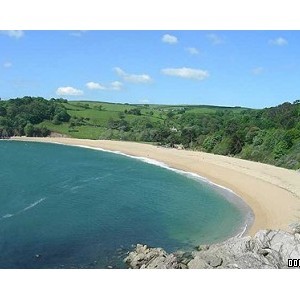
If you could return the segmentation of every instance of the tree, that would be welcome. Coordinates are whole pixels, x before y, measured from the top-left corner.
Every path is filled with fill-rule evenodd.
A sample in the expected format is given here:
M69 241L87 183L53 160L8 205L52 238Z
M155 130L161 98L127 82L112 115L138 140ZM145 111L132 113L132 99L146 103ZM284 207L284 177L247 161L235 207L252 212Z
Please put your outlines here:
M171 118L176 114L172 111L168 111L167 116L169 118Z
M24 130L25 134L27 137L31 137L34 136L34 126L30 123L29 123L25 126Z
M196 137L197 135L196 131L196 127L194 126L189 126L191 127L187 127L183 128L181 134L182 142L185 147L188 146L192 147L193 145L193 141Z
M57 125L60 124L62 123L60 122L67 122L69 121L71 117L67 112L65 109L59 109L57 113L56 114L53 119L53 123Z
M45 137L49 135L51 133L49 129L45 126L43 126L40 128L40 132L41 136Z
M241 136L237 134L235 134L231 137L229 145L230 149L229 150L230 152L228 153L236 155L241 152L242 148L243 148L244 142Z
M1 106L0 107L0 116L5 116L6 115L6 111L5 107Z
M137 115L141 115L141 110L138 108L133 108L129 110L127 110L127 113L126 110L124 111L125 113L130 114Z

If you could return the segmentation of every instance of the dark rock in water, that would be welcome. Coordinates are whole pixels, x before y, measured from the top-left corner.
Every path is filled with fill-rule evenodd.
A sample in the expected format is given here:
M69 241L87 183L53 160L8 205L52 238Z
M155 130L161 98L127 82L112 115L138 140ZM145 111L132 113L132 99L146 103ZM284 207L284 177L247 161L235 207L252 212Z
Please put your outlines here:
M161 248L149 248L145 245L138 244L134 250L123 260L132 268L147 268L168 269L170 268L181 269L185 268L194 269L225 268L248 269L269 269L288 268L288 259L300 259L300 225L298 224L291 233L280 230L262 230L256 233L255 237L234 237L224 242L216 244L199 246L197 251L187 252L178 251L174 253L169 254Z

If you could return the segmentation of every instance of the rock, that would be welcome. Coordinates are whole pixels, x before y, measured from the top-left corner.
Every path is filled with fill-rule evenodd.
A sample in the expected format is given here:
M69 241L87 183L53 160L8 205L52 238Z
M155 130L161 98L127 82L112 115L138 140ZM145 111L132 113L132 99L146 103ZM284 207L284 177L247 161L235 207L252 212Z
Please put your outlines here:
M188 252L178 251L174 253L176 257L178 262L182 264L187 265L193 258L192 254Z
M178 251L173 254L169 254L161 248L149 248L145 245L137 245L134 251L130 252L125 260L131 268L186 268L195 269L218 268L231 268L246 269L250 268L261 269L267 269L288 268L288 259L300 259L300 238L299 227L294 227L292 233L279 230L262 230L256 233L255 237L234 237L218 244L198 246L198 251L186 252Z
M147 266L148 269L170 269L179 268L178 265L176 258L173 254L171 254L166 256L160 256L156 257L147 263L145 263L145 267Z
M292 224L291 228L292 226L292 231L294 234L298 233L296 234L300 234L300 224Z
M210 265L206 263L206 261L198 257L195 257L194 259L189 262L187 266L188 266L189 269L205 269L210 268Z
M266 256L271 253L271 250L267 248L259 248L257 251L258 254L261 255Z
M135 256L135 260L138 261L143 261L146 256L144 253L139 253Z
M222 265L223 259L219 257L212 257L209 261L208 259L208 264L213 267L218 267Z
M130 252L128 256L123 260L132 268L141 268L158 269L179 268L179 262L177 261L177 257L173 254L167 254L163 249L159 248L149 248L145 245L140 245L138 244L134 251Z
M147 251L147 245L145 245L137 244L136 248L136 252L139 253L146 253Z
M251 254L247 254L238 257L237 256L233 263L237 265L239 269L265 269L272 268L272 266L261 261L259 257L255 255Z
M184 256L185 254L186 256L186 252L179 250L175 252L174 251L174 255L175 255L179 258Z
M297 236L287 232L279 230L275 231L261 231L256 234L254 238L256 240L258 249L257 251L259 254L259 248L264 249L268 249L269 253L266 257L273 264L280 268L288 267L288 259L296 259L300 258L300 242Z
M231 269L239 269L238 265L235 263L231 264L228 264L226 267L226 268Z
M196 250L200 251L203 250L208 250L209 249L209 245L200 245L196 247Z
M179 270L180 269L188 269L188 266L186 264L180 263L178 265Z
M181 260L178 261L183 264L188 265L188 263L193 259L191 258L185 258Z

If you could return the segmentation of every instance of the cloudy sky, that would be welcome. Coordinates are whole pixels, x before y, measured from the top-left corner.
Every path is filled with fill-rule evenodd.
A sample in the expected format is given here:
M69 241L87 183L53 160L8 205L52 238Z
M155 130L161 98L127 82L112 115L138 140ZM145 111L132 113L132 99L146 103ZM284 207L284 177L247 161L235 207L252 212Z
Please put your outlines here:
M263 107L276 105L285 101L293 101L300 98L300 31L294 31L86 31L19 31L0 31L0 98L5 99L24 96L61 97L71 100L96 100L114 102L173 104L205 104L256 107Z

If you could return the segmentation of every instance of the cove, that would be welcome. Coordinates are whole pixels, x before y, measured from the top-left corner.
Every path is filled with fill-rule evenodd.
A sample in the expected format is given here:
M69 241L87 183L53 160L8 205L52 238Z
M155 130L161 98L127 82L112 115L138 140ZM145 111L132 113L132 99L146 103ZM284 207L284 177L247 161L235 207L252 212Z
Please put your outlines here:
M0 268L106 268L110 266L118 268L126 267L121 260L134 244L141 243L154 247L162 247L168 251L186 250L201 244L218 242L236 234L243 229L247 220L247 213L232 200L233 195L228 191L219 189L215 186L191 176L186 176L177 172L135 159L113 153L60 145L28 142L0 141L1 164L0 171Z

